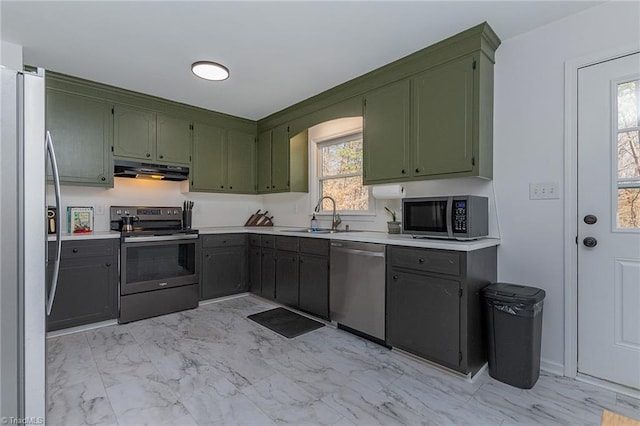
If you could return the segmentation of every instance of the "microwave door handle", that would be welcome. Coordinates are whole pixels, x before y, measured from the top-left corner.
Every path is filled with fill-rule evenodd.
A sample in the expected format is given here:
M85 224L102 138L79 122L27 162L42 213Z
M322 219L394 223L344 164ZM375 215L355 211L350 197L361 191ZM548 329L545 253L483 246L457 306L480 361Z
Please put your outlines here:
M51 279L51 284L47 300L47 304L46 308L47 316L51 315L52 308L57 287L61 255L61 228L59 222L56 227L56 254L53 271ZM61 206L60 195L60 178L54 149L52 140L49 130L46 133L46 148L51 161L52 170L55 194L56 208L59 215Z
M448 197L447 201L446 210L446 222L447 234L450 239L454 238L453 233L453 220L452 216L453 208L453 197Z

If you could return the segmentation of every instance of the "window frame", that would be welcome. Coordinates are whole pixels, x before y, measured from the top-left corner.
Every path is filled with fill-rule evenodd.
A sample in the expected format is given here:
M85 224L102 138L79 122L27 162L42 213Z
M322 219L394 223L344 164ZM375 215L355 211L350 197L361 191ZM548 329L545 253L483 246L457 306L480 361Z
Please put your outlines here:
M322 167L321 161L322 157L321 151L323 147L340 144L352 140L358 136L362 141L363 137L363 128L358 128L317 139L310 139L309 159L310 169L310 174L309 178L312 183L310 186L310 200L311 206L310 211L313 211L317 203L321 196L321 185L323 180L359 176L363 176L364 168L364 164L360 173L353 173L332 175L328 178L321 175ZM370 221L374 219L376 215L376 210L375 199L372 195L372 188L368 185L363 185L367 189L368 197L368 210L335 210L341 216L357 220ZM320 210L315 216L331 218L332 212Z

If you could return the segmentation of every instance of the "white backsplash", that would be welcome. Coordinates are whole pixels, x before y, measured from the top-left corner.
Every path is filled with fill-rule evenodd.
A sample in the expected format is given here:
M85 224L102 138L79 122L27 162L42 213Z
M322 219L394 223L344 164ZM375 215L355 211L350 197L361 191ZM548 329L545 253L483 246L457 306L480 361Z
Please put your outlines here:
M214 194L208 193L186 192L188 182L161 182L120 178L115 178L114 187L109 189L64 185L62 189L61 229L65 232L67 228L66 211L67 206L94 207L94 230L99 231L109 230L109 207L119 205L181 206L184 200L194 201L193 224L195 228L218 226L242 226L250 215L259 209L269 211L269 216L274 216L275 226L310 227L311 216L317 200L311 200L308 193L293 193L257 195ZM407 197L472 194L489 197L489 235L499 237L499 230L492 181L478 178L462 178L454 179L413 182L404 183ZM353 229L377 231L386 231L390 217L383 208L387 206L398 213L398 220L401 220L401 200L375 200L375 216L343 216L342 228L347 224ZM331 217L319 216L319 227L330 227ZM53 189L50 185L46 203L54 204Z
M85 206L94 207L94 231L105 231L109 229L109 207L118 205L145 206L182 206L184 200L194 201L193 220L193 227L226 226L242 226L250 214L262 207L262 196L256 195L213 194L209 193L187 192L188 182L166 182L120 178L114 178L114 188L109 189L64 185L61 189L62 195L61 224L63 232L67 230L66 210L68 206ZM53 186L49 186L47 193L47 204L54 204Z

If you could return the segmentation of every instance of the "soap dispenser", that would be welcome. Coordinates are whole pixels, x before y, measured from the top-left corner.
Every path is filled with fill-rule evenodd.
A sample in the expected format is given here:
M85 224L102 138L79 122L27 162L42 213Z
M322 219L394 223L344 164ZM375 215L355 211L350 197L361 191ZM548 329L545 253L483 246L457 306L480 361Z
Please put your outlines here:
M311 230L313 231L317 231L318 229L318 223L316 218L315 213L314 213L311 220Z

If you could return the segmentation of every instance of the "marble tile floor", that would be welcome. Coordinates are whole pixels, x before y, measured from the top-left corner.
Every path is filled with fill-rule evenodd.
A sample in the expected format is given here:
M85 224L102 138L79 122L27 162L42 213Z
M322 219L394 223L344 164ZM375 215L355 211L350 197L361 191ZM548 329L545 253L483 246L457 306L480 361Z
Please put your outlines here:
M293 339L287 339L247 319L248 315L272 308L271 303L250 295L201 306L197 309L122 325L116 325L48 339L48 425L270 425L274 424L323 425L599 425L603 408L640 419L640 402L588 384L543 373L533 390L521 390L496 381L485 372L473 382L402 355L338 329L327 326Z

